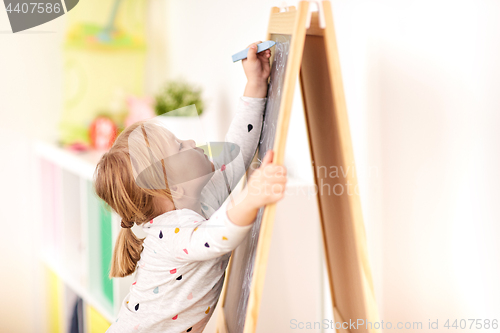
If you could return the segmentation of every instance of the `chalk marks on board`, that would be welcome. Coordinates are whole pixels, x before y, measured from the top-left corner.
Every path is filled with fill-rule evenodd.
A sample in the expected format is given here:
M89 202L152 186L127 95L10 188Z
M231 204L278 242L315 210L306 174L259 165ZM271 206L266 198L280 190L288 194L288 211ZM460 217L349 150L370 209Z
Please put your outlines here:
M276 42L270 77L270 81L268 89L268 98L264 115L263 127L259 144L259 160L262 160L268 150L273 148L281 100L281 96L285 74L287 60L290 47L290 36L286 35L272 35L271 38Z
M232 265L225 303L225 316L228 329L230 333L242 333L244 327L255 261L257 245L264 208L261 208L251 229L247 238L233 253ZM270 39L276 42L274 49L266 107L264 115L262 132L259 142L259 147L258 158L261 162L267 151L273 148L276 132L284 82L287 62L291 40L291 35L276 35L272 34Z

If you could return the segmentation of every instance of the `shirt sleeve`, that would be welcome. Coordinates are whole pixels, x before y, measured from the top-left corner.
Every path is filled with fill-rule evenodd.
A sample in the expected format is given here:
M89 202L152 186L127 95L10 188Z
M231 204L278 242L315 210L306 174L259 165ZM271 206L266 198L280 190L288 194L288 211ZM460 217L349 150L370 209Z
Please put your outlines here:
M235 158L218 170L216 171L205 191L203 195L215 197L215 202L222 204L228 196L235 188L247 170L256 152L262 130L263 116L267 98L255 98L242 96L239 100L236 114L232 121L225 138L225 142L235 144L239 147L239 153ZM208 197L203 199L210 201ZM212 207L216 209L219 207Z
M213 214L210 219L205 220L199 215L195 213L191 214L183 220L182 225L171 234L168 246L168 250L171 256L180 262L201 261L207 260L222 256L236 248L246 236L252 225L244 226L239 226L230 221L226 211L229 200L227 200L220 209Z
M226 142L237 144L240 148L240 150L244 164L244 170L234 170L229 180L231 185L238 182L249 166L256 151L262 130L263 116L267 98L254 98L242 96L239 101L236 115L233 119L225 138ZM226 170L231 169L229 164Z

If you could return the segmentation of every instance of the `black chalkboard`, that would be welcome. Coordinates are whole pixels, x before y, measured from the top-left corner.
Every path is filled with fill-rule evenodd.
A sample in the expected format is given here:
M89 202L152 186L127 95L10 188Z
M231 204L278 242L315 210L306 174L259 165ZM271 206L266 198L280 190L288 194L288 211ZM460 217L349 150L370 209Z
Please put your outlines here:
M227 326L230 333L242 333L243 331L250 290L258 238L264 210L262 207L258 214L255 222L248 236L245 240L233 253L230 275L227 286L226 298L224 307ZM291 40L291 35L271 34L271 40L275 41L276 43L271 50L272 54L272 65L268 90L268 98L265 111L262 131L258 149L258 158L260 163L268 150L272 149L274 144L286 69Z

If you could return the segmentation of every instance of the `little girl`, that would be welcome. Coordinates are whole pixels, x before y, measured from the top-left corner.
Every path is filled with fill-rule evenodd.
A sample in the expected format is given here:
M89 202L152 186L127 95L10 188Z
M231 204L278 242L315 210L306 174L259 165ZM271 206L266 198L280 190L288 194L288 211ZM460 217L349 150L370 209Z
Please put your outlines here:
M128 295L123 300L118 318L106 332L202 332L213 312L222 288L226 268L231 252L246 236L261 206L279 201L283 197L286 181L286 168L272 163L273 151L267 153L260 167L250 177L244 191L235 195L231 193L247 169L254 155L259 141L267 90L267 80L270 73L269 50L256 54L256 43L251 46L243 66L248 81L226 138L238 154L216 169L201 149L197 148L192 140L181 140L155 121L138 122L128 127L116 140L113 146L101 159L96 168L95 183L96 194L122 217L121 228L114 249L110 277L122 277L136 273ZM141 225L146 234L145 239L138 239L130 229L134 224Z

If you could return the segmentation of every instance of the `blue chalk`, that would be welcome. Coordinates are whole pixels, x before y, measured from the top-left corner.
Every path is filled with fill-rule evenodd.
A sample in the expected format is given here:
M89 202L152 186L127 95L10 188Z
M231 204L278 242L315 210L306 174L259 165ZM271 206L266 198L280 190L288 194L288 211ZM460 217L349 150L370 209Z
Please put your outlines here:
M264 41L266 42L259 43L257 46L257 53L261 52L270 48L275 45L275 41ZM247 53L248 55L249 48L246 49L241 51L233 55L232 58L233 62L235 62L247 58Z

